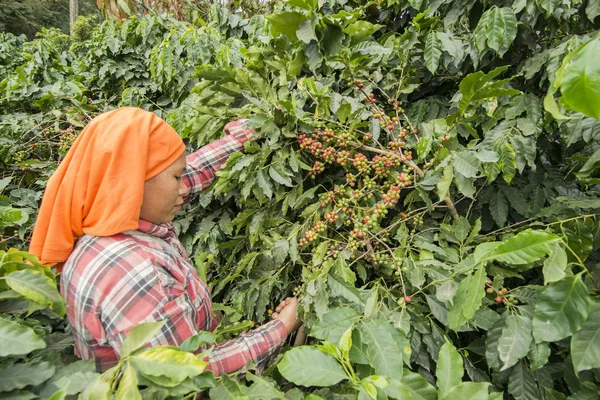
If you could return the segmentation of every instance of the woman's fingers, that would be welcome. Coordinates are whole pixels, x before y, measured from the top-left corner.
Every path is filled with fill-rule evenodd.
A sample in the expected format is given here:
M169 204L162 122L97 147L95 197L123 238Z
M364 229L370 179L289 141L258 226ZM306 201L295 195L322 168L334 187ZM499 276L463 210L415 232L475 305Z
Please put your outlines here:
M298 299L295 297L287 297L285 301L289 306L289 304L293 304L298 305Z
M287 303L285 299L284 301L283 301L276 307L275 311L277 312L281 312L281 310L287 306Z

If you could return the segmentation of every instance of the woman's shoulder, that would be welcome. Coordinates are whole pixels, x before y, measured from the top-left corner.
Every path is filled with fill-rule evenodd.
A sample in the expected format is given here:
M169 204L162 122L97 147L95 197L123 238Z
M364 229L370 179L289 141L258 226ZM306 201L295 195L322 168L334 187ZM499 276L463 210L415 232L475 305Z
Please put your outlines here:
M104 266L118 264L123 267L132 266L136 266L147 261L151 261L147 254L142 243L126 233L121 233L109 236L97 236L85 234L78 239L70 256L65 264L65 269L69 266L74 267L84 267L91 264L100 264Z
M67 298L85 298L91 304L98 305L117 293L142 285L152 285L156 280L155 273L154 260L148 257L141 244L128 235L122 233L109 236L102 236L84 235L77 240L73 251L65 263L61 277L61 287Z

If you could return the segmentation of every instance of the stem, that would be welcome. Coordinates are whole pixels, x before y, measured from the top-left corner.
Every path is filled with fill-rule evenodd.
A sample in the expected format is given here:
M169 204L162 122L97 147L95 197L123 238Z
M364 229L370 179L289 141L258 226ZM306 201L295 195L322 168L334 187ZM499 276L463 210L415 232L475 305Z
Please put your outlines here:
M583 262L575 252L569 247L567 243L563 241L565 248L567 248L573 255L577 260L579 264L587 274L590 279L596 288L597 292L600 293L600 287L589 270L587 268Z
M306 342L307 335L306 330L304 325L303 325L298 329L293 345L294 347L302 345L304 345Z

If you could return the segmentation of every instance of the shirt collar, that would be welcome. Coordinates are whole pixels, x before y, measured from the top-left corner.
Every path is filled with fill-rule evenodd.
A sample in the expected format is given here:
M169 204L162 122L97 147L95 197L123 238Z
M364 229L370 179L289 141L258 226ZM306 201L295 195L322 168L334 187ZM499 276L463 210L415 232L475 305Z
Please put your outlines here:
M174 231L174 226L170 223L166 223L158 225L144 220L139 220L138 230L145 233L161 238L165 238L172 235Z

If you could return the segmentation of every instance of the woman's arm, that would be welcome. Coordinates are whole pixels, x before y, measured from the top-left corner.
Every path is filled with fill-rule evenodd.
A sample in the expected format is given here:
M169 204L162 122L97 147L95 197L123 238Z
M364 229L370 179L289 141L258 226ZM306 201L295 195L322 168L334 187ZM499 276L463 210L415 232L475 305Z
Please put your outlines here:
M171 285L167 281L169 276L163 276L162 267L150 264L146 261L136 265L129 263L129 267L120 262L120 267L114 268L120 272L119 284L102 301L100 320L108 342L118 356L120 355L121 347L131 328L143 322L166 321L159 333L149 341L148 346L172 345L179 346L188 338L198 333L200 327L209 325L210 315L210 299L199 293L204 299L202 306L198 308L191 302L189 294L176 284ZM211 370L217 375L234 372L245 366L252 359L260 370L276 350L286 341L288 328L283 320L274 320L252 331L242 334L237 338L217 345L208 358L209 364L207 368ZM130 255L127 261L133 261Z
M283 345L287 337L287 329L282 321L278 320L274 320L270 322L246 333L242 333L238 338L217 344L208 358L209 365L207 369L211 370L217 375L225 374L234 372L246 366L250 361L254 361L256 366L259 371L263 370L273 353Z
M288 335L299 327L301 323L297 318L298 299L294 298L287 298L278 305L272 321L258 328L250 333L241 334L239 338L218 344L208 358L209 364L208 368L217 375L234 372L244 367L250 360L254 361L259 373L263 370L270 357L283 343ZM263 340L257 341L257 336Z
M228 123L225 127L226 136L207 145L194 152L189 154L186 159L187 165L182 178L184 182L190 189L190 194L188 198L210 186L215 177L215 173L231 154L237 151L242 151L244 147L244 143L249 137L253 133L253 129L247 127L247 119L240 120Z

